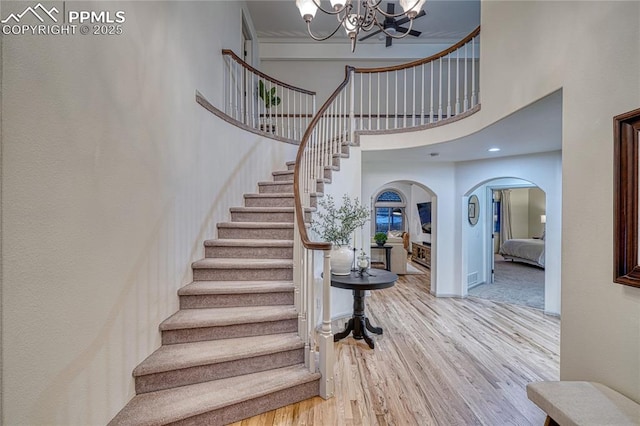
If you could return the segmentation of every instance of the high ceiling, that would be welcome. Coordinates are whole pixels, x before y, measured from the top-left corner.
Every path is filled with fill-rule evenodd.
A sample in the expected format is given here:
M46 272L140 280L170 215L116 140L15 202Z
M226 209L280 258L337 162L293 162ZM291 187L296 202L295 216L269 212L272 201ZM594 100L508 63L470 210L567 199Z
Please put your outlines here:
M299 13L294 0L258 0L246 2L261 46L261 52L274 52L266 46L282 46L284 50L280 49L275 52L300 52L291 48L292 43L304 45L304 51L313 52L312 57L326 60L330 54L350 62L360 59L386 60L411 58L417 52L429 48L435 53L459 41L476 28L480 23L480 0L427 0L425 6L426 16L415 21L412 29L423 32L419 38L409 37L394 41L392 48L384 48L384 38L374 37L357 43L362 47L352 54L348 48L341 49L335 45L327 50L318 50L318 46L330 43L348 44L344 31L340 30L328 42L317 42L308 37L306 25ZM537 102L472 135L459 139L440 144L404 149L372 151L363 151L363 161L369 162L386 161L414 161L418 159L431 162L456 162L561 150L561 133L562 95L559 91ZM327 35L335 29L337 22L335 18L318 11L312 23L312 29L316 35ZM489 152L488 148L494 146L501 147L501 152ZM330 8L329 0L320 0L324 8ZM397 0L393 0L397 12L401 10ZM272 57L266 56L270 59L284 59L284 57ZM296 54L285 59L295 60ZM424 45L416 50L416 44ZM381 6L386 9L386 1Z
M428 1L425 5L426 16L414 21L413 29L423 33L419 38L410 37L400 40L394 40L394 43L448 43L452 44L460 40L478 26L480 22L480 1L452 0L440 1ZM299 13L294 0L278 1L267 0L263 1L247 1L253 23L260 41L279 42L315 42L308 36L306 25ZM327 35L334 30L337 25L336 18L318 11L312 23L312 29L314 33ZM361 43L384 43L375 36ZM344 31L339 30L333 38L347 39ZM321 4L326 9L330 8L329 0L322 0ZM394 0L396 13L402 10L397 0ZM386 10L386 4L390 2L384 1L381 6Z

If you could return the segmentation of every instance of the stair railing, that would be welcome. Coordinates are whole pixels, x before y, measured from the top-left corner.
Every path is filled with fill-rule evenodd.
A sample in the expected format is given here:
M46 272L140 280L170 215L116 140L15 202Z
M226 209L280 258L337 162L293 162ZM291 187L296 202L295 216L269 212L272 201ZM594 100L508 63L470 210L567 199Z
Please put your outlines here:
M476 109L479 104L479 40L480 26L464 39L447 49L433 56L397 66L378 68L354 68L354 105L355 129L365 131L376 131L402 129L433 125Z
M233 119L255 130L269 136L296 142L300 140L315 113L315 92L293 86L275 79L252 67L237 56L233 51L225 49L221 51L225 59L224 88L224 112Z
M344 80L317 112L304 133L297 153L294 171L295 222L294 227L294 282L296 286L296 304L299 314L299 332L305 343L306 362L312 372L319 368L321 375L320 394L324 399L333 396L334 345L331 331L330 278L330 243L313 241L309 237L304 219L304 210L313 207L314 194L322 191L327 171L345 154L345 148L355 143L355 131L374 132L436 126L454 121L479 110L479 41L480 26L460 42L433 56L402 65L383 68L362 68L346 67ZM321 298L316 297L316 278L319 274L314 271L314 251L323 251ZM321 309L321 326L317 327L316 309Z

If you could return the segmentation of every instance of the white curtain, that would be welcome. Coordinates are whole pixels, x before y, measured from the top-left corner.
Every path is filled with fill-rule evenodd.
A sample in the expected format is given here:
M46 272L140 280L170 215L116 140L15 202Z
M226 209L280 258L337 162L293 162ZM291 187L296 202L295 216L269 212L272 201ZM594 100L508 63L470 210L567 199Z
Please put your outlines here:
M500 248L504 242L512 238L511 216L510 190L499 190L500 200Z

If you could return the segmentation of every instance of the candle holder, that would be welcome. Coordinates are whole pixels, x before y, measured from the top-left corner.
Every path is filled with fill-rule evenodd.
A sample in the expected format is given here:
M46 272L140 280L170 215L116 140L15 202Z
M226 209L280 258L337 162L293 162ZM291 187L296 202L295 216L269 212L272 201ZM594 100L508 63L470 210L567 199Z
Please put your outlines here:
M357 264L356 261L356 252L357 250L355 246L352 248L353 252L353 258L351 272L357 272L358 270Z
M364 275L372 275L368 273L368 269L370 266L370 259L365 253L362 249L360 254L357 259L358 260L357 265L358 269L357 270L357 276L361 277Z

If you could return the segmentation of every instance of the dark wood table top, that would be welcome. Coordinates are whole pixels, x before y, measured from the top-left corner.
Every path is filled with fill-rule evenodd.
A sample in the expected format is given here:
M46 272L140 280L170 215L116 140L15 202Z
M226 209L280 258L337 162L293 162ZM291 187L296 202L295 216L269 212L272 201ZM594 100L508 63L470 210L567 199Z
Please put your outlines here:
M373 290L387 288L393 286L398 277L396 274L385 270L377 269L369 269L368 272L372 275L367 275L366 273L361 277L355 272L353 272L349 275L331 275L331 286L339 288L353 290Z

